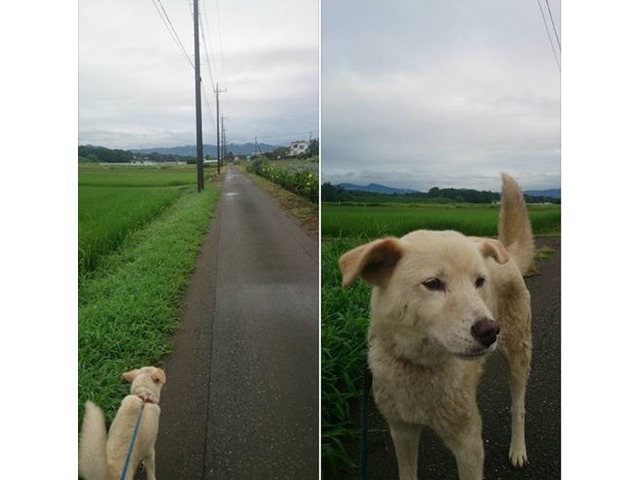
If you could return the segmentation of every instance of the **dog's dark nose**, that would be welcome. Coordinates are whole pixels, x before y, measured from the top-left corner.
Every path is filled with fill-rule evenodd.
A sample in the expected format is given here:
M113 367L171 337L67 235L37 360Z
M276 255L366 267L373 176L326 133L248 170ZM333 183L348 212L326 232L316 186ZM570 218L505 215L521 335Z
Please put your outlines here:
M495 321L487 318L484 318L474 323L471 328L471 332L474 338L478 340L483 346L488 347L492 345L497 340L497 336L500 330L499 324Z

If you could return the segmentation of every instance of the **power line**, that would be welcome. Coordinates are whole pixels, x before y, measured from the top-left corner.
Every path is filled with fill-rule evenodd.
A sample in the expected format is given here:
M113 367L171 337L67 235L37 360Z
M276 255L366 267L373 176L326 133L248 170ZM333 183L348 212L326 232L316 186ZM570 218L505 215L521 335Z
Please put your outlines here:
M213 73L211 69L211 65L210 56L213 63L213 69L217 74L216 69L215 60L210 52L209 46L207 40L207 35L203 33L201 36L203 41L203 44L205 52L205 59L209 73L211 83L213 85L216 78ZM202 30L207 31L201 21L200 23Z
M544 14L542 7L540 3L540 0L537 0L538 5L540 10L547 34L555 59L559 69L561 69L559 60L557 55L555 49L552 38L549 31L545 15Z
M218 26L218 35L220 50L220 60L222 71L223 80L227 81L226 80L226 74L225 70L223 50L222 35L222 31L220 21L221 15L220 17L219 2L220 1L216 0L216 10L217 14L216 18Z
M215 60L215 55L211 46L211 42L208 34L210 30L207 12L206 2L203 2L204 7L203 12L204 22L200 16L199 22L201 27L201 36L205 53L205 59L209 76L209 80L214 91L217 90L216 79L219 73ZM217 124L213 118L213 114L207 96L207 89L205 89L205 98L211 119L213 124ZM216 96L216 109L219 110L218 102L217 93ZM212 69L212 62L213 64L213 72Z
M212 85L220 73L216 65L215 56L215 52L213 49L213 42L211 42L209 37L209 33L211 29L208 18L207 9L207 4L208 3L204 2L203 17L204 17L203 34L203 41L205 45L205 49L208 49L208 42L212 47L210 53L206 54L209 56L210 55L213 63L213 67L216 77L211 77ZM208 62L208 56L207 59Z
M213 116L212 109L212 108L209 102L206 89L204 89L202 93L204 94L205 102L207 106L207 109L209 113L209 117L212 125L215 125L215 120Z
M168 30L170 35L176 44L180 49L183 55L189 64L195 69L194 63L189 56L184 46L180 40L178 35L165 9L160 0L157 1L160 6L159 8L155 0L151 0Z
M559 51L561 51L561 46L558 34L556 28L552 13L550 8L548 0L545 0L550 19L553 27L554 32L558 46Z

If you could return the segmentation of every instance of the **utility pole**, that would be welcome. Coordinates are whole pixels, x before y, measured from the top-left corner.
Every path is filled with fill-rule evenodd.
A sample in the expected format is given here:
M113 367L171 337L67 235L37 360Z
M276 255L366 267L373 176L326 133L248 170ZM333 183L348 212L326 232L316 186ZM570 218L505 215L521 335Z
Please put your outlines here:
M255 155L257 158L258 154L262 155L262 152L259 145L257 140L257 136L254 137L255 147Z
M201 92L200 62L199 43L199 31L198 8L199 0L194 0L194 44L195 66L195 90L196 112L196 147L197 179L197 189L200 193L204 188L203 152L202 129Z
M218 88L217 82L216 84L214 92L216 96L216 116L217 122L216 120L217 136L217 170L220 175L221 156L220 158L220 124L219 101L219 92L226 92L226 89L222 90Z
M223 114L220 118L221 124L221 139L222 143L221 150L221 156L224 162L225 154L225 139L224 141L225 136L224 123L225 118Z
M226 132L224 124L224 120L229 118L230 117L221 116L221 124L222 144L222 155L223 161L226 157L227 152L226 145Z

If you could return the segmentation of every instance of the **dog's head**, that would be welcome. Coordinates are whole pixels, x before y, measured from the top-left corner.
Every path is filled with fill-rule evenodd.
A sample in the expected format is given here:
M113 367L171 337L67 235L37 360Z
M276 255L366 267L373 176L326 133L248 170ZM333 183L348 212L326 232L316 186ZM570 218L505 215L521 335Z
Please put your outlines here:
M393 337L398 355L410 357L432 355L438 351L465 358L480 356L495 349L499 326L491 314L494 292L492 288L488 262L506 263L510 258L501 243L496 240L466 237L454 231L423 231L413 232L401 238L389 238L376 240L356 248L343 255L339 262L343 277L343 287L349 287L359 276L373 286L371 305L371 332Z
M160 399L160 393L162 388L166 382L166 374L162 369L151 366L142 367L142 368L123 373L122 378L132 385L130 389L132 394L139 395L157 404Z

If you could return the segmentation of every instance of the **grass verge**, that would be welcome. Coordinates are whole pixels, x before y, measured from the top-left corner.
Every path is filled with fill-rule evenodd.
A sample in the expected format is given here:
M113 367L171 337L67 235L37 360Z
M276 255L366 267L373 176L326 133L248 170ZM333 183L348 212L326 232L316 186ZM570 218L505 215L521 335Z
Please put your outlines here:
M129 235L117 251L107 256L92 276L79 284L78 301L78 375L79 419L86 400L91 399L103 408L108 421L112 419L122 398L129 390L119 376L127 370L150 364L159 365L165 355L171 351L172 334L178 329L182 292L186 286L204 236L208 228L219 193L219 188L210 186L198 195L194 191L183 195L160 215L143 228Z

